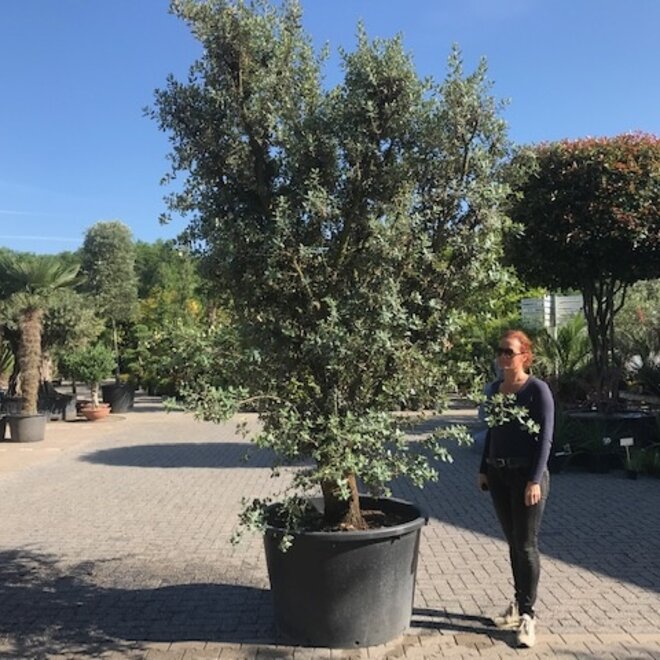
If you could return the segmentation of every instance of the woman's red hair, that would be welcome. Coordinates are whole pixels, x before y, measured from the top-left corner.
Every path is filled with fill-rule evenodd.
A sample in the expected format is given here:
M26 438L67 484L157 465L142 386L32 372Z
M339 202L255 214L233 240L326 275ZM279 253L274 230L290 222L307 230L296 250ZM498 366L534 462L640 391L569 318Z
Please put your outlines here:
M509 330L502 335L500 339L517 339L521 346L521 351L525 354L524 361L524 367L529 368L532 364L534 355L533 354L533 342L526 333L520 330Z

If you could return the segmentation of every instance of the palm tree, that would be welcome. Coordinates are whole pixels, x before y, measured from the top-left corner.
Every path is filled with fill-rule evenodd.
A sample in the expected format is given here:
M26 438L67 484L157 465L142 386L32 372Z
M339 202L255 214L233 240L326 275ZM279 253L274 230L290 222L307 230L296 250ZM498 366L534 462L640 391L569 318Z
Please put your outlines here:
M19 340L18 345L18 360L21 377L21 392L24 399L22 410L23 414L32 415L37 413L37 407L42 351L41 345L43 316L47 305L48 295L58 289L73 286L77 281L79 266L64 264L55 257L48 255L32 255L0 254L0 293L16 316L18 321Z

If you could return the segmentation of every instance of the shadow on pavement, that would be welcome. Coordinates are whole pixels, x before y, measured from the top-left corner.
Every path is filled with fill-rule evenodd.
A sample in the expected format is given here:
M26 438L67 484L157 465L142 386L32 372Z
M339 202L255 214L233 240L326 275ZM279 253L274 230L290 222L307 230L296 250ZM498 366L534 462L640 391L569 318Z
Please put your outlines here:
M75 653L87 657L99 657L103 652L140 650L140 643L192 641L275 644L270 592L264 589L227 584L185 584L146 589L132 589L98 586L93 583L94 562L84 562L63 574L56 557L21 550L0 552L0 639L9 640L10 650L0 645L0 658L49 658L62 653Z
M540 536L541 552L554 559L583 568L584 587L599 586L594 572L660 594L660 483L655 479L626 480L620 471L602 475L580 472L565 472L551 477L550 493ZM457 528L501 539L502 533L496 519L489 496L479 491L475 485L481 455L469 447L460 447L448 442L455 464L438 463L439 481L419 490L401 479L393 485L393 495L418 502L432 518ZM239 468L270 467L273 454L244 442L216 442L139 445L100 450L82 457L86 462L122 466L174 468L181 467L204 468ZM460 414L449 418L429 420L410 434L412 444L418 443L419 435L430 432L438 423L446 424L459 421ZM245 461L244 454L251 447L251 460ZM474 427L473 420L462 418ZM632 592L626 598L636 598ZM561 566L552 569L561 572Z
M273 452L244 443L226 442L212 442L200 443L191 442L187 443L134 445L100 450L81 456L80 460L91 463L115 466L154 468L248 468L270 467L274 456Z
M418 628L427 629L457 634L461 633L475 635L481 635L493 641L498 641L504 643L512 648L516 648L515 633L511 631L500 630L494 627L490 619L481 616L471 615L434 609L413 608L411 626Z
M585 588L594 578L589 571L660 593L660 485L657 479L646 478L635 481L626 479L622 471L606 474L594 474L583 472L565 472L551 476L549 497L540 534L540 544L542 553L560 561L584 568ZM458 447L449 443L449 448L454 460L453 464L437 463L439 482L427 484L421 492L405 481L398 481L393 488L394 495L418 502L432 518L458 528L499 538L503 536L495 517L490 497L477 489L476 482L481 454L470 447ZM424 424L424 432L432 431L433 423Z

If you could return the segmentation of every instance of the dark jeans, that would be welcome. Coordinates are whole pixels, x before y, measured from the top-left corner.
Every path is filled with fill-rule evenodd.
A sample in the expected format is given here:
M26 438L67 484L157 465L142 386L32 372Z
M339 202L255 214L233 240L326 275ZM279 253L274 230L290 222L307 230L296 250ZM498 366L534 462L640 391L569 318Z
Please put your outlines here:
M541 501L535 506L525 506L524 495L529 470L522 468L497 468L489 465L487 474L490 491L496 512L508 542L515 589L515 597L521 614L533 616L540 574L540 555L538 547L538 534L549 489L549 475L545 470L541 482Z

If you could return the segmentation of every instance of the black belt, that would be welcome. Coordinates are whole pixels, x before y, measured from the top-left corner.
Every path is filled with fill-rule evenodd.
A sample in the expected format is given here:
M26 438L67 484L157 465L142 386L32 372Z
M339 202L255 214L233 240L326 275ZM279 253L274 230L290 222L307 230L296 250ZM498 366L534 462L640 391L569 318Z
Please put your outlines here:
M487 458L486 463L496 468L528 468L531 462L530 459L522 457L514 457L510 458Z

